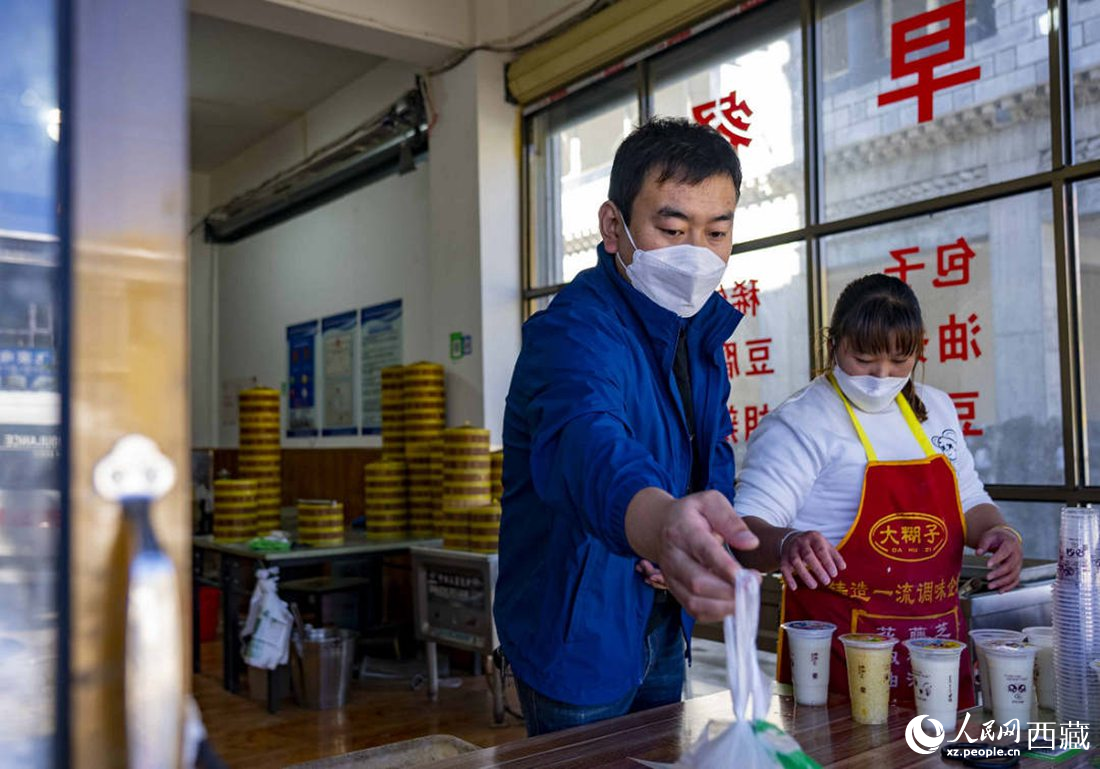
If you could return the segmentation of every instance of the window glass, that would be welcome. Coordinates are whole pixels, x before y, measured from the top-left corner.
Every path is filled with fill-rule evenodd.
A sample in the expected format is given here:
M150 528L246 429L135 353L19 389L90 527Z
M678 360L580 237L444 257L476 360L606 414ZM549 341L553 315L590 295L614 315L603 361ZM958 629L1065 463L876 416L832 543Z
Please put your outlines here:
M1064 472L1060 365L1050 192L1037 192L829 237L822 241L830 313L841 290L853 279L872 272L888 272L908 282L920 298L926 331L925 364L917 366L917 378L948 393L956 405L964 435L986 484L1063 484Z
M835 220L979 187L1051 169L1049 104L1048 25L1044 0L866 0L852 4L824 3L817 34L821 41L818 84L823 218Z

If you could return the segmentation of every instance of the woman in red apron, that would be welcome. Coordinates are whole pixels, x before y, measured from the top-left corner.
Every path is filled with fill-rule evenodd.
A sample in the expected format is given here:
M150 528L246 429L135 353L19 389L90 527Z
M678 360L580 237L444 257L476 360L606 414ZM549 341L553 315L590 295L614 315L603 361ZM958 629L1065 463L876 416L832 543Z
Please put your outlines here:
M739 556L745 565L763 570L779 569L785 578L780 622L802 619L824 620L837 624L831 656L830 690L848 694L844 650L837 636L849 632L879 633L903 640L919 637L968 638L957 592L964 544L990 556L990 586L1005 591L1017 584L1023 555L1021 535L1006 524L978 480L949 396L930 387L917 388L911 377L923 347L924 331L917 297L905 283L887 275L869 275L850 284L838 300L827 337L832 371L799 392L763 421L750 440L747 460L739 480L736 507L761 542L751 557ZM900 643L895 650L891 677L892 699L905 705L914 703L908 657ZM960 661L959 708L975 705L969 654ZM778 654L778 681L791 682L790 664L781 633ZM966 473L968 507L964 510L956 466Z

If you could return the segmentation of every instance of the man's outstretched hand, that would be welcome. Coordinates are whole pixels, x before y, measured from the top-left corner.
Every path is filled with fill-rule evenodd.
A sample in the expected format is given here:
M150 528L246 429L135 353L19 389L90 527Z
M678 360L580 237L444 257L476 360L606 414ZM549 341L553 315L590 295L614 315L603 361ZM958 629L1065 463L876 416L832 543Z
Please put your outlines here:
M685 610L699 621L717 621L734 612L734 575L741 567L725 548L724 542L738 550L750 550L758 546L758 539L745 525L724 494L716 491L705 491L678 499L657 488L646 488L634 495L626 514L626 531L628 540L639 557L661 566L656 575L661 578Z

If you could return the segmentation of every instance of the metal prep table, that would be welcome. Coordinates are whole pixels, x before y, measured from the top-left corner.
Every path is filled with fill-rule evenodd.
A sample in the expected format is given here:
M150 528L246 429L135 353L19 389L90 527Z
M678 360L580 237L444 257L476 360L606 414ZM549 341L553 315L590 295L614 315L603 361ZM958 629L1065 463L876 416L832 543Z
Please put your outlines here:
M411 547L410 551L413 574L415 637L425 642L429 677L429 698L437 699L439 681L437 656L438 644L475 653L481 655L493 702L493 713L496 724L503 723L505 710L503 684L493 662L493 652L499 644L492 612L498 568L498 554L481 554L431 547Z

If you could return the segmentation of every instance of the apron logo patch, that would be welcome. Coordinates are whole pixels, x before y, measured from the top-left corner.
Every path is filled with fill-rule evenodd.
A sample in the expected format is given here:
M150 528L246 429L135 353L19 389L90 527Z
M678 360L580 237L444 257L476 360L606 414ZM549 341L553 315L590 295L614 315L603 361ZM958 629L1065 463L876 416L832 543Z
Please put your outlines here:
M883 517L871 529L869 535L869 543L876 552L893 560L905 562L918 562L928 560L936 556L946 547L948 538L946 525L942 519L930 514L914 512L902 512Z
M938 436L931 437L931 442L933 446L947 457L953 464L957 462L959 438L958 434L952 429L946 429Z

